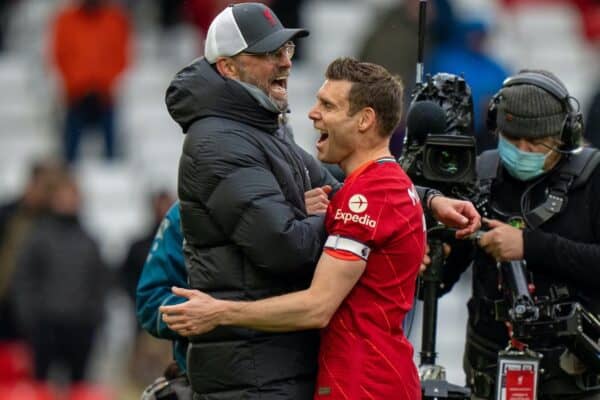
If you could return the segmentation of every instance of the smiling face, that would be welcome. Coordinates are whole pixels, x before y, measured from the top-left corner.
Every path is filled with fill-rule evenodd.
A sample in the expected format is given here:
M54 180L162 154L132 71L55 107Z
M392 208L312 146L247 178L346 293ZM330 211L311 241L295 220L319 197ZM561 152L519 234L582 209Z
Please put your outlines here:
M317 157L320 161L339 164L343 168L355 153L357 149L359 138L358 128L359 112L349 116L350 105L349 100L349 95L352 85L349 81L331 80L326 80L317 93L317 101L309 113L309 118L313 120L313 125L320 135L316 145L317 151Z
M284 52L280 52L279 57L274 57L267 55L256 55L243 53L232 58L236 67L236 73L233 78L253 85L259 88L273 100L279 109L283 111L287 110L288 104L287 82L292 65L290 58Z

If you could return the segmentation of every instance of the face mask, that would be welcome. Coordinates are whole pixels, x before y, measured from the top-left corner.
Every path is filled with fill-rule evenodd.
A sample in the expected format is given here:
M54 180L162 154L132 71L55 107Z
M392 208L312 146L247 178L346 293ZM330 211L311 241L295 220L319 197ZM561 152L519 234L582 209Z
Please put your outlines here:
M515 146L500 135L498 145L498 150L499 156L502 161L503 165L512 176L522 181L526 181L534 178L544 173L544 166L546 158L550 153L540 153L521 151Z

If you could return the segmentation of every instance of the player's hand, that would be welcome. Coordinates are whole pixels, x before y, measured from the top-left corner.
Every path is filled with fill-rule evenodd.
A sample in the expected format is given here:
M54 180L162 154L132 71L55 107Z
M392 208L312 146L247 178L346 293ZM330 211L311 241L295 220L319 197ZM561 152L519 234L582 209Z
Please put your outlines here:
M499 262L523 259L524 255L523 244L523 232L519 229L496 220L491 220L483 219L490 229L481 236L478 243L481 248L487 253L493 257Z
M177 296L183 297L188 299L188 301L176 305L162 306L158 309L162 314L162 319L167 325L172 330L183 336L197 335L211 331L219 325L218 300L200 291L173 287L172 292Z
M461 239L477 231L481 226L481 217L471 202L467 201L454 199L443 196L436 196L430 200L430 208L435 219L440 222L449 227L457 229L456 238Z
M328 194L332 191L332 187L329 185L324 185L324 186L306 191L304 196L307 213L310 215L323 215L326 213L329 203L329 199Z

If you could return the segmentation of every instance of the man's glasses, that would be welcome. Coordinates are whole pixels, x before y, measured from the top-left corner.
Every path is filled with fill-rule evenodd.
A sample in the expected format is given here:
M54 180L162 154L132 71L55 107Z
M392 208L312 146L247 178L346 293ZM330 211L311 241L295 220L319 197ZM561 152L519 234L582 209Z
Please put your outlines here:
M249 55L257 57L265 58L274 63L279 61L284 54L290 61L295 53L295 45L293 42L289 41L279 48L271 52L262 53L258 54L244 53L243 54Z

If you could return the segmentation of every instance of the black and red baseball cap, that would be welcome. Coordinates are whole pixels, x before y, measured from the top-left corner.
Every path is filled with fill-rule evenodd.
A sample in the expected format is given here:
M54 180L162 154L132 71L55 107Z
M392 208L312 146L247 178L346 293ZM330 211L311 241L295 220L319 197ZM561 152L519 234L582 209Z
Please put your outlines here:
M211 63L216 62L217 58L232 56L242 52L253 54L260 54L275 51L287 42L295 38L308 36L309 32L304 29L296 29L284 28L278 18L270 8L260 3L239 3L227 7L216 16L209 27L206 39L204 56Z

